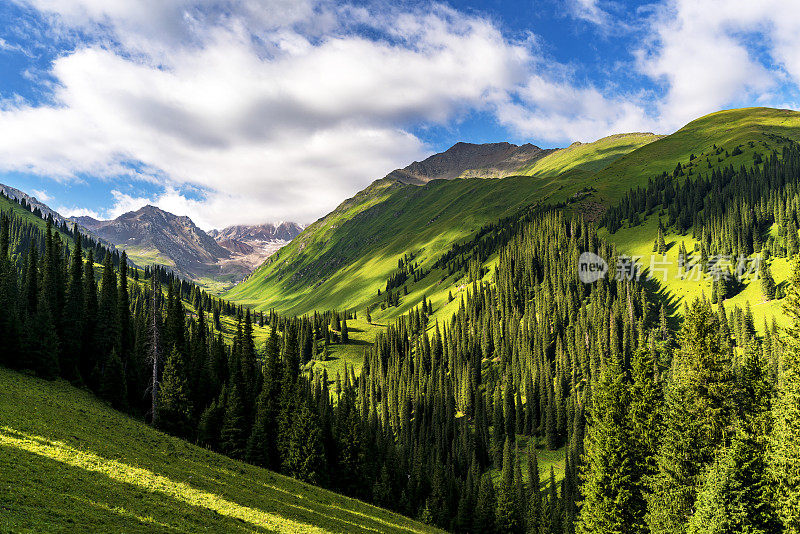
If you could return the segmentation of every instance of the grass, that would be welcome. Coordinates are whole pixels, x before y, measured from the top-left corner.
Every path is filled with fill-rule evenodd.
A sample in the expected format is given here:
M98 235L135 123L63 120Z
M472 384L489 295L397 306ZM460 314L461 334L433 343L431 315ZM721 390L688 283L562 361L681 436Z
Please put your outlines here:
M688 164L690 155L694 154L696 158L693 162L694 172L708 172L708 162L712 167L732 165L737 170L741 165L752 166L754 152L766 154L772 149L779 149L781 144L774 136L796 140L800 140L800 112L769 108L743 108L712 113L691 122L676 132L650 143L619 158L593 176L591 181L598 192L596 200L606 204L615 202L632 187L646 184L649 179L664 171L671 172L678 163ZM724 151L718 155L711 155L714 145L730 152L739 145L743 154L726 157ZM754 143L753 147L748 146L750 141Z
M662 137L651 133L633 133L608 136L591 143L574 143L568 147L551 153L530 165L522 168L517 172L521 174L543 177L557 177L569 173L589 175L596 173L621 157L633 151Z
M683 236L668 229L664 236L668 248L665 261L658 256L655 261L660 262L653 265L658 270L652 272L663 288L671 311L681 314L685 305L704 295L710 299L712 292L712 285L710 277L705 276L700 279L692 275L681 275L678 268L678 250L682 242L691 256L695 242L690 234ZM736 306L744 309L748 302L751 307L756 328L762 332L765 319L769 324L774 317L779 326L787 326L788 319L783 312L783 299L766 300L761 290L760 280L753 278L749 278L744 281L744 288L730 298L724 300L725 309L729 312ZM651 267L653 243L657 236L658 214L647 217L639 226L620 229L614 234L609 234L604 228L599 231L600 237L616 244L621 252L633 257L641 257L640 263L644 269ZM771 258L770 265L776 284L781 284L789 279L791 272L790 262L783 258ZM662 217L662 222L666 224L666 217Z
M564 447L556 450L548 450L541 442L537 442L536 448L540 482L540 488L543 490L547 488L549 482L550 470L553 469L556 482L558 483L562 481L564 477L565 463L565 455L566 451ZM521 435L517 435L517 452L524 482L529 480L527 465L528 459L528 444L530 440L537 438ZM491 476L497 487L501 483L502 469L491 469Z
M383 330L383 326L369 323L363 318L348 321L348 327L349 343L333 343L329 345L329 354L326 361L311 361L306 366L306 370L321 373L327 371L329 381L334 382L338 372L343 382L345 368L354 370L355 374L359 375L363 364L365 351L374 343L377 333ZM320 341L320 350L322 345Z
M436 530L389 512L214 453L163 434L134 419L118 413L89 394L60 381L48 382L0 368L0 532L209 532L432 532Z
M174 268L176 263L168 257L163 255L158 249L152 247L138 246L128 246L120 245L116 247L120 251L125 250L129 258L138 266L142 267L156 265L164 266Z

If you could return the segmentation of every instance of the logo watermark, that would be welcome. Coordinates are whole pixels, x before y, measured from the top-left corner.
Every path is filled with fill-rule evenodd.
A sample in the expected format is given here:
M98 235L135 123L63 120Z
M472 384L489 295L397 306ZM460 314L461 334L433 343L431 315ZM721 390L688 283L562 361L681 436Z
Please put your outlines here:
M587 284L595 282L604 276L608 271L608 264L602 257L590 252L583 252L579 258L578 272L580 280L584 283Z
M689 260L683 257L678 257L677 262L665 255L654 254L650 256L649 268L645 271L643 264L644 256L617 256L614 271L610 272L608 264L602 257L590 252L584 252L579 256L578 267L579 280L587 284L594 283L609 273L609 279L626 280L639 280L644 273L648 279L660 279L666 282L671 271L676 280L693 281L712 280L716 281L720 279L742 281L749 279L757 279L762 260L760 256L751 257L727 255L711 255L702 264L697 254Z

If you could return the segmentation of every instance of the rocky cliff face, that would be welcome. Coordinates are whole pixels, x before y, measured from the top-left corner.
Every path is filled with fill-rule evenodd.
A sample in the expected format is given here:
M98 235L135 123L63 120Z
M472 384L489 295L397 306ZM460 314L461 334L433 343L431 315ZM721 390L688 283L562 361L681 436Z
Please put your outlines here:
M394 171L385 177L407 183L422 184L435 179L449 179L477 177L482 178L499 178L511 175L522 166L529 164L553 151L549 149L543 149L531 144L525 144L520 146L505 142L498 143L476 144L460 142L444 152L436 154L420 162L414 162L405 168Z

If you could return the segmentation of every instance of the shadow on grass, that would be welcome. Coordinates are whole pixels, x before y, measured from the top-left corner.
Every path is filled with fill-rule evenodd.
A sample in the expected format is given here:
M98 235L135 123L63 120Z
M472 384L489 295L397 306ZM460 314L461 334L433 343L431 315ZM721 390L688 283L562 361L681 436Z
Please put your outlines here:
M4 488L0 490L0 501L4 502L3 521L10 530L96 532L195 532L212 530L222 532L274 532L269 529L250 524L242 520L225 516L207 508L195 506L155 491L150 491L135 484L118 481L103 473L95 472L29 451L2 444L0 448L0 457L16 467L12 469L3 469L4 486L14 488L12 495L3 495Z
M27 494L12 500L26 509L51 500L42 497L50 488L62 497L52 500L52 509L44 515L35 515L31 518L46 523L51 515L55 525L78 524L81 531L92 530L108 531L108 522L118 515L125 518L124 524L141 525L143 531L205 531L211 526L214 531L284 532L381 532L406 530L389 520L375 516L377 509L308 485L265 472L261 481L247 477L237 480L238 475L249 475L255 468L242 465L241 469L223 470L210 492L182 480L195 478L196 482L204 479L202 469L209 470L209 465L199 464L198 473L190 470L168 477L56 441L3 426L0 430L0 465L24 465L27 469L14 472L20 479L17 485L27 489ZM77 508L66 499L86 501L73 518L71 513L65 518L63 510ZM20 526L24 525L24 512L19 516ZM92 514L82 511L88 506L92 507ZM237 490L236 500L229 494Z

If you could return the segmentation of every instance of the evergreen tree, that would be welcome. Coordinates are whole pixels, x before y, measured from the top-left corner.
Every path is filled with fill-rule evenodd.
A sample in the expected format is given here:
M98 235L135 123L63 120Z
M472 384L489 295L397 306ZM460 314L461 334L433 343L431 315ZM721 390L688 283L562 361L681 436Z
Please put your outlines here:
M124 410L128 407L127 396L127 387L123 365L115 349L112 348L111 353L107 359L104 366L104 375L99 390L100 397L111 403L112 407L119 410Z
M83 263L81 237L76 224L73 229L74 237L72 253L68 276L68 284L63 318L64 330L60 363L62 376L72 381L80 381L79 363L82 349L83 333L84 303Z
M191 433L191 426L192 404L188 392L188 366L184 356L174 346L166 359L159 386L158 427L163 430L182 437L189 437Z
M630 424L627 408L629 403L629 394L623 382L623 373L618 364L612 360L607 363L592 394L592 404L585 442L585 459L582 490L584 499L580 512L578 527L579 531L586 534L600 532L638 533L644 531L643 519L645 508L641 490L636 487L636 470Z
M515 457L513 448L511 438L507 437L504 445L502 474L500 487L497 496L496 528L499 533L504 533L512 534L522 530L522 514L519 508L519 503L514 480L514 473Z
M247 431L245 427L245 409L237 383L233 383L229 389L226 401L224 417L220 433L220 448L222 452L231 457L237 459L242 459L246 451Z
M491 534L496 532L495 513L496 515L497 502L494 485L490 473L485 473L481 478L474 518L473 521L473 531L476 532Z
M309 483L319 485L326 481L326 460L319 420L317 416L306 404L302 403L293 419L291 434L286 452L282 457L284 472L294 477Z
M787 330L786 348L780 365L776 397L772 408L773 429L770 441L769 468L775 487L776 509L787 533L800 533L800 264L796 260L788 287L784 309L791 322L790 326Z
M673 362L672 375L666 391L665 429L657 458L658 468L648 500L647 522L653 534L674 534L686 532L687 522L693 511L698 489L707 468L712 463L726 436L732 435L731 429L734 422L736 395L729 354L723 341L717 316L712 311L708 301L696 299L687 311L680 337L680 349Z

